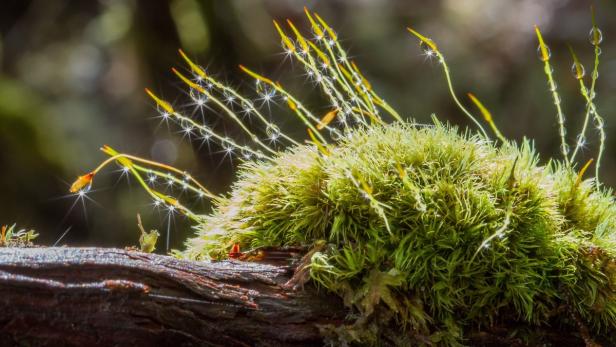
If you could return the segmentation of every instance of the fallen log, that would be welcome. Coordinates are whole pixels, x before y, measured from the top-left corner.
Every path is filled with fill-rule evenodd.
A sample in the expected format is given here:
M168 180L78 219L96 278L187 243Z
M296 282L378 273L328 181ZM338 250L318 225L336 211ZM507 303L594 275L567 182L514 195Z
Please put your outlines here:
M285 284L293 277L295 267L279 260L274 264L233 260L208 263L181 260L166 256L121 249L52 247L48 248L0 248L0 345L58 346L322 346L325 342L320 327L341 326L348 311L338 297L320 291L308 284L301 290ZM473 346L522 346L528 344L511 334L512 328L520 328L519 324L501 325L468 335L465 344ZM538 332L542 335L541 344L550 343L560 346L584 346L584 341L576 331L553 327L542 327Z
M312 286L295 292L282 286L292 275L293 269L288 266L279 266L231 260L213 263L183 261L170 257L127 250L95 248L0 248L0 344L5 345L68 345L81 346L140 345L270 346L283 345L322 345L318 325L340 323L344 315L342 304L336 297L319 294Z

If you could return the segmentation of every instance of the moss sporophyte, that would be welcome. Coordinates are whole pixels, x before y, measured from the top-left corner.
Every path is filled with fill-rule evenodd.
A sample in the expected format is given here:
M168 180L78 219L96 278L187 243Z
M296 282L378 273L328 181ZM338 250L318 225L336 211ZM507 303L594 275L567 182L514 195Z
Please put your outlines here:
M213 77L180 50L190 72L173 71L185 84L195 105L207 104L233 120L250 140L243 143L218 133L147 90L164 120L178 123L182 130L216 144L243 161L230 194L214 195L190 175L167 165L118 152L107 145L101 149L110 157L97 168L76 180L70 191L78 193L89 188L97 172L109 163L117 163L133 175L157 205L185 215L195 223L196 235L187 241L185 250L172 252L179 257L203 261L241 257L243 251L254 251L267 247L302 246L311 255L300 268L314 284L341 296L349 309L348 321L340 327L322 328L337 343L463 345L466 336L482 327L507 319L538 327L550 323L587 327L594 337L616 330L616 208L611 190L602 185L598 176L605 139L602 121L594 102L601 37L593 18L590 41L596 53L589 86L584 69L572 50L573 70L586 104L583 127L573 146L568 145L559 97L550 63L550 51L537 26L539 56L545 70L559 128L562 158L542 164L529 139L518 143L503 137L487 108L473 94L468 95L497 138L491 139L480 123L456 96L445 56L435 42L409 27L408 31L441 66L452 99L480 131L460 131L433 118L433 124L420 124L402 118L374 89L340 45L337 34L318 14L305 11L313 33L305 37L290 20L286 28L274 21L286 54L301 64L309 78L320 87L330 107L324 116L316 115L278 82L239 66L254 82L261 102L283 101L307 128L307 145L282 133L256 103ZM594 178L583 177L591 163L577 163L575 159L584 142L591 119L600 135ZM215 208L209 213L196 213L174 196L157 190L157 180L198 197L210 197ZM256 132L247 125L247 116L264 127ZM275 150L271 142L287 144L286 150Z

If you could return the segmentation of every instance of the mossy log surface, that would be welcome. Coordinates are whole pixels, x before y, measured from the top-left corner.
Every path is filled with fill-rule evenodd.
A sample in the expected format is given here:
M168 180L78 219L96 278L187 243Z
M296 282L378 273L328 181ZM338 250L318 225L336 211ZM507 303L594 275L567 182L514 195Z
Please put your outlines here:
M0 345L69 346L153 345L160 346L319 346L325 344L318 326L343 324L346 311L338 297L320 292L310 285L295 291L283 285L293 276L294 268L286 265L236 261L235 260L207 263L179 260L171 257L128 250L97 248L63 248L0 248ZM507 338L508 327L496 327L470 337L470 345L521 345L519 341ZM578 346L584 344L575 332L545 331L557 346Z

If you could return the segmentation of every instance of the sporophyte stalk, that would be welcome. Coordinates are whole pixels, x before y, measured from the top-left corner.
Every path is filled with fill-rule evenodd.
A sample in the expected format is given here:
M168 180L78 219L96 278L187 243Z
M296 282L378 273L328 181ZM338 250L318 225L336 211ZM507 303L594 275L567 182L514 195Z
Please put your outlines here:
M412 28L407 28L426 54L437 59L452 99L478 130L461 131L434 118L432 124L420 124L404 118L377 93L342 47L335 31L317 14L304 9L312 32L306 36L288 19L285 26L273 21L286 56L298 62L311 82L321 88L328 110L320 115L311 110L281 84L244 66L238 67L253 80L259 97L250 99L217 79L179 50L189 72L171 71L183 82L196 107L206 104L237 124L248 140L240 141L221 134L146 88L163 120L173 122L199 140L215 143L241 161L238 177L228 194L216 196L186 172L165 164L125 154L105 145L101 150L109 156L100 166L77 179L70 189L74 193L88 191L97 173L112 162L127 169L157 205L183 214L194 222L196 233L175 256L201 261L242 258L242 254L266 247L306 247L310 255L297 271L307 271L311 282L342 297L350 312L347 321L339 327L321 327L333 343L383 344L404 345L422 343L459 346L473 332L500 320L512 320L535 326L554 323L587 327L596 337L616 329L616 207L611 189L600 184L599 169L605 146L604 122L594 102L602 35L592 15L590 42L596 54L589 85L582 65L571 48L574 75L586 106L583 127L572 146L568 143L562 107L550 59L551 53L539 27L535 27L539 53L555 108L562 158L553 158L542 166L530 140L516 142L506 138L486 106L473 94L467 94L482 118L475 117L462 103L453 87L452 74L444 55L435 42ZM284 103L307 129L306 144L285 134L271 119L263 106L274 100ZM585 143L590 121L595 122L600 144L593 178L584 178L593 161L578 164L575 157ZM168 186L199 198L211 198L214 208L209 214L193 211L175 195L158 190L156 181L170 182ZM258 132L250 128L246 116L260 124L265 131ZM488 135L480 119L493 131L495 140ZM287 146L281 151L272 142ZM391 330L403 332L392 337Z

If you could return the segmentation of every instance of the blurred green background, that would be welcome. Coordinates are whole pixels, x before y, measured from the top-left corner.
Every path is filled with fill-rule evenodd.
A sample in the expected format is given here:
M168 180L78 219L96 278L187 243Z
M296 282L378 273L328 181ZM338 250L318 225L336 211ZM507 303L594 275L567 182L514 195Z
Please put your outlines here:
M169 222L172 247L178 247L192 231L182 216L168 221L164 213L156 213L142 190L111 169L98 176L85 209L74 196L67 196L68 184L106 158L97 148L106 143L120 150L172 164L190 172L215 192L228 192L238 160L228 161L216 146L208 147L182 139L177 127L160 126L151 102L143 91L144 86L180 105L189 99L168 68L183 65L176 51L180 47L224 81L249 94L254 84L236 68L240 63L283 82L318 113L327 111L327 105L295 64L283 62L282 48L270 20L290 18L307 32L302 10L304 5L320 13L338 32L347 49L380 94L406 116L426 123L433 112L440 118L461 126L470 125L449 97L440 67L427 59L404 28L409 25L434 39L447 57L460 95L471 90L489 107L506 136L520 141L524 136L534 139L543 160L558 154L558 138L554 110L537 53L533 24L539 24L550 47L572 142L581 123L584 105L571 72L571 60L565 43L573 45L588 71L592 61L592 48L589 43L590 17L588 1L544 0L493 1L487 0L398 1L371 0L351 1L240 0L234 1L178 0L169 1L127 0L73 1L63 0L4 0L0 14L0 223L36 228L41 235L39 243L52 245L67 228L73 227L60 244L77 245L123 246L137 244L136 213L141 213L146 227L166 232ZM608 142L601 174L605 184L616 187L616 26L614 1L595 1L597 20L604 36L597 95L599 110L606 119ZM305 138L305 130L282 106L272 108L272 118L297 139ZM206 112L207 123L233 136L238 130L220 116ZM581 161L596 156L597 138L593 127ZM194 208L207 213L209 206L204 202L195 202Z

